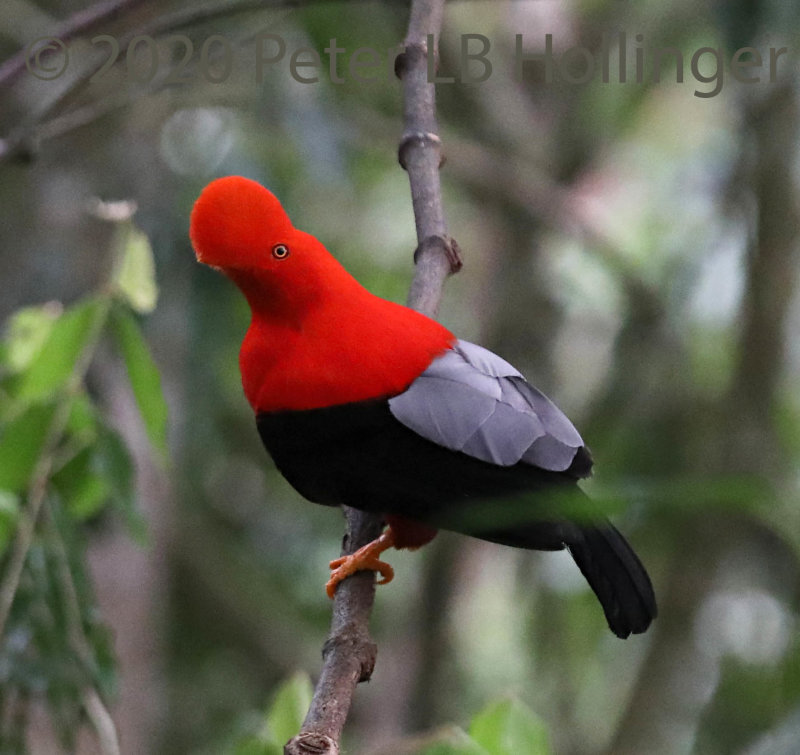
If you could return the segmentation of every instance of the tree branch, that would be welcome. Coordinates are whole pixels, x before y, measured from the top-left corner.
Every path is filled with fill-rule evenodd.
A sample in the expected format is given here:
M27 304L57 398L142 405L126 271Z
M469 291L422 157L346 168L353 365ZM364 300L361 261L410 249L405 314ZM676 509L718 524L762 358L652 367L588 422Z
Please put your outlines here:
M377 648L369 634L369 618L374 600L375 589L374 572L361 571L341 582L335 593L331 631L323 647L323 668L315 690L309 710L298 735L288 742L284 749L284 755L338 755L340 737L349 711L356 685L360 682L369 680L376 660ZM343 543L342 554L349 554L377 537L383 528L383 521L380 515L364 513L348 507L342 507L348 524Z
M51 35L65 43L78 36L94 29L105 22L112 20L120 14L131 10L143 0L107 0L77 12L67 19L55 29ZM10 84L25 68L29 50L25 48L3 62L0 66L0 87Z
M408 35L405 41L405 50L396 60L396 71L403 81L404 97L404 132L400 142L398 157L401 164L408 172L417 233L418 245L415 255L416 272L408 298L408 305L430 316L436 314L443 284L447 276L461 268L458 246L446 233L438 169L444 161L435 112L435 86L428 81L428 57L432 54L438 67L438 39L442 21L444 3L436 0L415 0L412 4ZM428 49L429 39L433 44L433 51Z
M404 51L396 60L396 73L403 80L404 100L404 131L399 148L399 160L409 175L418 242L414 256L416 269L408 299L408 305L432 317L437 312L444 280L461 266L457 243L446 234L438 169L443 161L435 114L435 88L428 80L428 39L432 37L435 56L445 0L412 0L410 21ZM374 572L359 572L340 583L335 595L331 631L323 649L323 668L307 715L300 732L284 748L284 755L338 755L340 738L357 683L369 680L376 660L377 648L370 637L368 625L375 594ZM342 554L350 554L378 536L383 527L382 516L343 507L347 522Z

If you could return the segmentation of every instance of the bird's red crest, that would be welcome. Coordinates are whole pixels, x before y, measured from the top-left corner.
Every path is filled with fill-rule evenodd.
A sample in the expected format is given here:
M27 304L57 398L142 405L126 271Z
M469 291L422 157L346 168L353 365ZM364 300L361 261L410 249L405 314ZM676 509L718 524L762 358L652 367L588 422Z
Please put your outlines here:
M291 222L277 198L268 190L256 182L240 176L231 176L217 179L208 184L196 202L191 216L190 235L198 260L209 265L226 268L247 268L261 255L270 252L269 239L284 233L289 234L293 229Z

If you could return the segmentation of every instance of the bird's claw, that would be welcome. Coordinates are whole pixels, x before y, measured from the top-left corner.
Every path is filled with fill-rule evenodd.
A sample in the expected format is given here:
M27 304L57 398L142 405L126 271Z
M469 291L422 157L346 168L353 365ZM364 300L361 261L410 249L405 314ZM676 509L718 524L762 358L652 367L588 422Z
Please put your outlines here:
M378 572L381 576L377 584L386 584L394 578L394 571L391 565L378 559L377 555L369 554L362 554L358 551L354 554L341 557L331 561L329 566L332 571L330 578L326 584L326 592L329 598L333 598L338 584L345 579L358 571L367 570Z
M338 584L345 579L358 571L365 570L380 572L381 578L377 584L385 584L393 580L394 572L392 567L378 558L381 553L394 545L394 533L390 527L375 540L360 548L355 553L332 560L329 565L332 570L330 578L326 585L326 592L329 597L333 598Z

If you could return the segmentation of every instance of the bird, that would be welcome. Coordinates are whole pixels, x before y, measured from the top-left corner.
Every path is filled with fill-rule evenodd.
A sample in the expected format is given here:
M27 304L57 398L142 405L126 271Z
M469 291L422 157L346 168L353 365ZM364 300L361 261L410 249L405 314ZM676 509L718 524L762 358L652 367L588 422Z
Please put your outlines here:
M386 527L378 538L354 553L331 561L327 593L332 598L340 582L360 569L377 571L382 585L393 577L393 568L379 557L391 547L415 549L431 541L441 528L522 549L568 550L601 604L610 630L621 639L645 631L657 614L655 595L646 569L621 533L601 515L588 520L568 514L571 496L585 496L576 483L592 473L592 456L570 420L508 362L485 348L458 338L437 321L406 306L380 298L363 287L315 237L294 227L278 198L258 182L236 175L212 180L199 194L191 212L189 235L197 260L225 274L242 292L250 306L251 321L240 348L239 363L244 394L254 413L259 436L279 471L302 497L318 504L349 507L382 515Z

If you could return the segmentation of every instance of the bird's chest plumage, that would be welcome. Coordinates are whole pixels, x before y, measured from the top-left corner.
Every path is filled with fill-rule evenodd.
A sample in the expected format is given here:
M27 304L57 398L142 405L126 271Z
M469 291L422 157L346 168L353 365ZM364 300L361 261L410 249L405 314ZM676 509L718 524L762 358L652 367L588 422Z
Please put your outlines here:
M361 308L323 308L295 324L265 322L254 318L240 351L240 365L245 395L256 413L292 410L309 410L387 397L401 393L425 370L434 358L448 348L454 339L451 333L440 325L404 307L371 297ZM376 309L373 299L380 302L381 307Z

